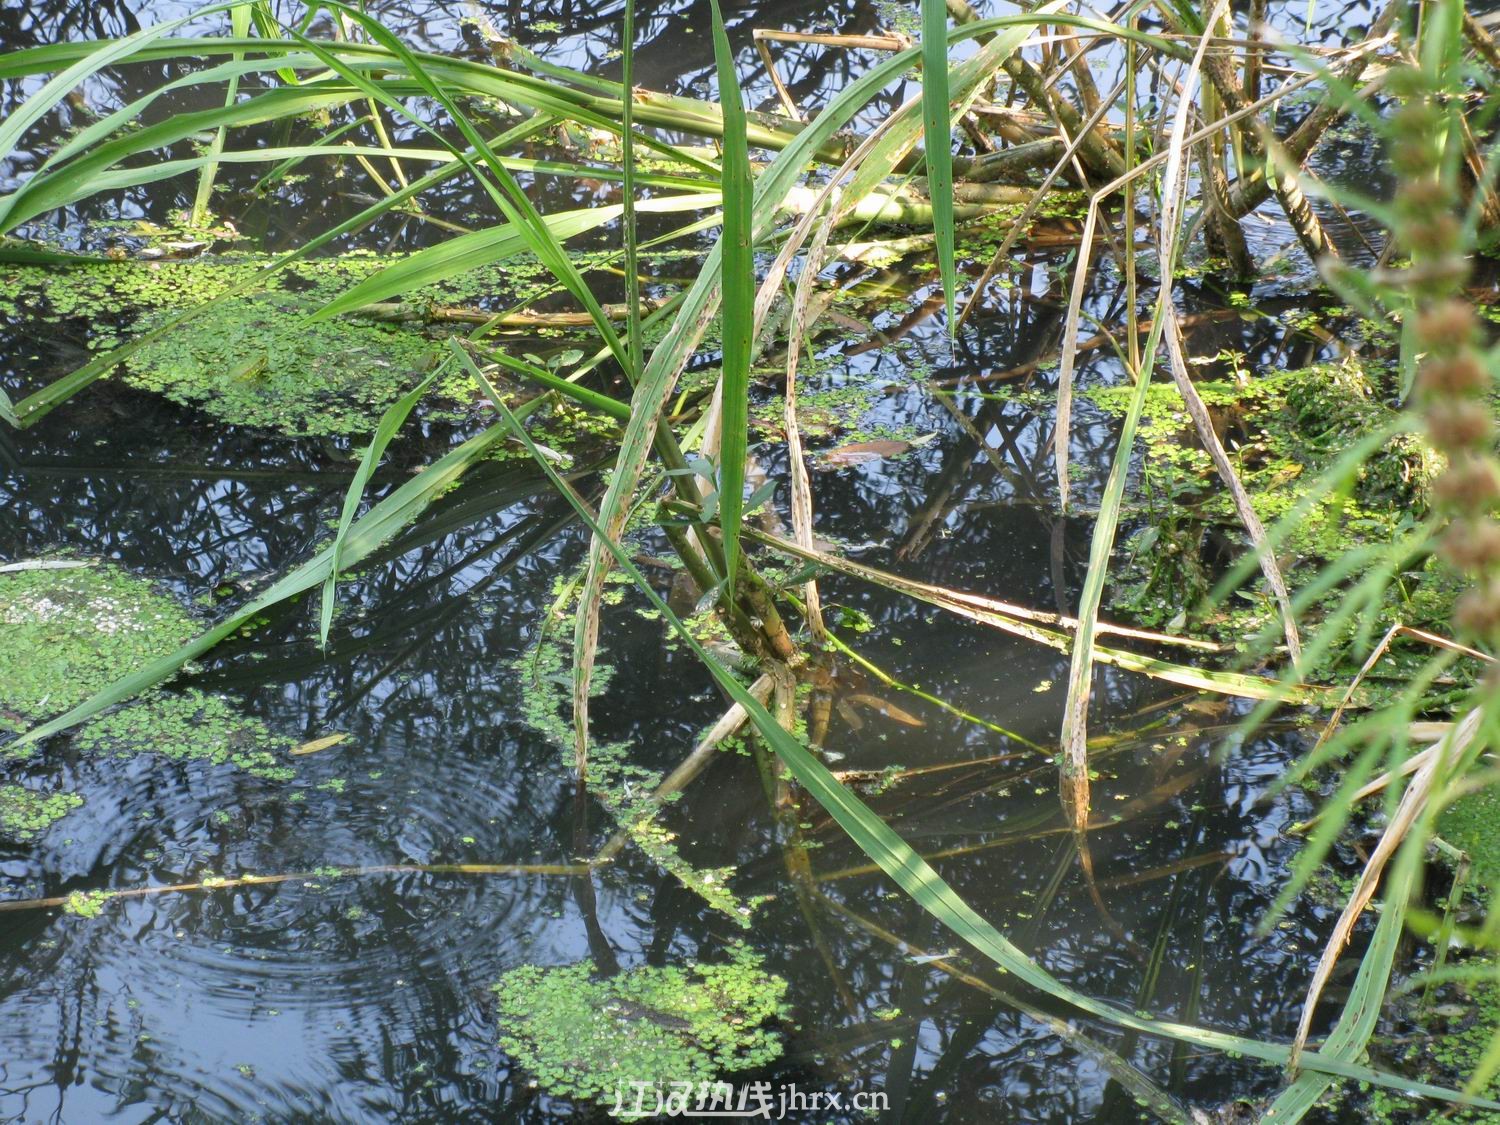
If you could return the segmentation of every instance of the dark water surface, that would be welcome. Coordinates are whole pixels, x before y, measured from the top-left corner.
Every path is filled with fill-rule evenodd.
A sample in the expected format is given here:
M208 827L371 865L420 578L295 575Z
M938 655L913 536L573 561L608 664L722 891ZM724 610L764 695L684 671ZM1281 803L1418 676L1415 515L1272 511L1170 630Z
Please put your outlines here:
M489 985L519 964L670 964L715 955L743 936L791 983L785 1058L761 1077L814 1090L887 1092L893 1121L1129 1122L1143 1113L1095 1053L1041 1019L912 957L956 944L882 878L855 871L864 859L810 802L799 817L821 899L804 912L786 874L786 848L751 758L725 754L666 816L695 865L738 867L737 893L772 896L743 932L630 848L586 890L573 877L389 874L118 900L91 921L52 910L0 913L0 1119L25 1121L544 1120L590 1116L539 1094L501 1052ZM235 689L274 730L299 740L347 730L342 746L298 761L298 780L283 786L204 766L74 759L62 747L20 768L57 776L88 801L35 847L0 849L0 896L13 899L197 880L206 873L289 872L336 866L570 862L608 837L608 816L576 798L560 751L520 721L518 658L586 541L541 479L513 462L483 467L427 515L386 561L340 587L347 608L326 658L309 640L310 610L294 610L209 662L196 682ZM974 907L1073 987L1131 1008L1255 1037L1289 1038L1328 912L1304 904L1267 938L1253 932L1296 847L1281 832L1308 810L1300 792L1259 800L1303 745L1291 734L1227 744L1232 709L1101 668L1094 729L1135 733L1100 757L1096 805L1110 822L1091 836L1093 891L1061 826L1051 756L907 696L886 695L926 724L913 728L866 709L860 730L836 713L827 742L841 769L937 766L871 801L924 854L963 851L935 866ZM817 377L826 387L887 383L875 421L935 436L909 456L816 475L819 533L851 543L859 561L1048 610L1076 605L1090 524L1055 515L1050 406L961 397L966 427L910 377L918 363L944 376L1007 368L1052 348L1061 325L1066 250L1021 250L1016 286L950 348L940 323L918 321L899 351L824 350ZM0 561L62 550L111 559L197 600L232 579L260 587L325 541L352 471L348 444L274 439L205 425L198 416L105 382L24 433L0 432ZM849 580L826 582L824 600L866 613L874 629L850 640L889 672L1046 748L1057 742L1066 659ZM595 711L602 736L629 740L641 764L669 770L725 706L703 670L625 605L605 623L614 681ZM1117 1052L1185 1106L1214 1107L1276 1088L1277 1073L1166 1042L1126 1036L1060 1012L1080 1035ZM559 61L610 72L619 16L615 5L486 3L495 25ZM640 84L702 92L711 63L704 4L641 3ZM0 41L10 47L127 30L191 8L161 3L11 4L0 10ZM81 342L22 321L0 324L0 380L34 386L79 363ZM1277 319L1215 321L1194 336L1195 352L1237 348L1257 363L1298 366L1322 352ZM731 13L739 42L752 26L873 31L883 20L874 4L789 1ZM346 212L335 187L305 208L244 203L236 222L274 249ZM191 182L117 201L86 201L60 225L79 240L102 217L165 217L190 199ZM1100 491L1114 442L1111 421L1083 402L1073 430L1083 507ZM380 9L419 43L466 51L458 4ZM794 92L814 104L864 64L860 58L791 53ZM431 426L396 445L382 488L450 446L453 431ZM367 233L363 245L413 247L439 235L401 227ZM1118 365L1096 352L1079 376L1085 385L1118 381ZM1089 301L1100 317L1119 309L1118 283L1103 275ZM100 79L93 96L110 100L159 75ZM740 55L757 94L769 93L752 51ZM1223 303L1208 287L1187 292L1190 309ZM1329 27L1367 18L1357 4ZM779 449L764 467L784 476Z

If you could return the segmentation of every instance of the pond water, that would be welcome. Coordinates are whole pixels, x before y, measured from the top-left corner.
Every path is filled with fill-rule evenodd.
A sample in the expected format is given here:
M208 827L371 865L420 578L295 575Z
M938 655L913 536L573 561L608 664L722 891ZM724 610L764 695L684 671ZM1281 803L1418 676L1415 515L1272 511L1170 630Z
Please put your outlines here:
M189 683L236 692L271 729L298 741L347 732L339 746L297 760L293 782L272 782L200 763L88 758L60 743L0 774L55 778L86 801L36 844L0 846L0 897L13 900L198 881L206 875L401 867L399 871L117 899L92 919L44 908L0 913L0 1119L26 1121L587 1119L593 1111L547 1098L501 1049L491 984L520 964L622 966L711 960L746 939L789 984L784 1057L754 1077L822 1092L885 1091L890 1121L1126 1122L1148 1118L1127 1086L1135 1070L1181 1106L1211 1108L1276 1089L1276 1071L1095 1025L993 977L958 949L954 963L994 986L988 991L929 962L957 944L878 874L811 801L779 822L751 757L724 753L664 816L698 868L733 867L738 896L768 896L744 930L630 847L593 877L414 871L446 864L567 864L599 847L614 828L602 808L574 791L563 752L523 721L521 659L587 539L539 475L515 460L481 466L385 554L341 586L344 610L326 655L309 638L317 612L304 604L215 655ZM869 800L982 914L1073 987L1123 1006L1258 1038L1289 1039L1332 908L1304 901L1267 937L1254 932L1297 847L1282 833L1311 806L1299 789L1262 799L1304 745L1301 735L1273 729L1242 745L1227 738L1238 711L1113 669L1098 671L1093 729L1116 736L1099 756L1090 881L1059 813L1051 755L1062 711L1066 658L849 579L826 579L823 599L869 629L843 635L888 673L1013 733L1011 737L870 682L853 694L885 696L922 726L875 706L836 708L825 744L838 769L914 772ZM1076 605L1091 525L1055 514L1050 405L961 396L962 422L911 375L917 367L944 377L1005 369L1046 353L1060 329L1068 247L1019 249L1016 282L951 345L934 318L904 324L900 348L823 347L812 389L885 386L864 425L932 436L907 455L815 474L819 531L868 565L1049 610ZM277 439L202 422L200 415L106 381L25 432L0 431L0 561L62 552L112 560L198 604L223 605L308 557L336 521L357 448L342 439ZM601 738L626 741L641 765L670 770L725 706L708 675L627 600L607 618L605 658L615 674L594 713ZM500 30L566 64L610 71L619 12L563 4L483 5ZM701 91L712 61L702 4L642 3L641 85ZM0 38L7 46L128 30L190 9L162 3L6 5ZM1268 287L1264 318L1212 318L1194 332L1194 351L1238 350L1265 366L1296 366L1325 353L1279 314ZM243 200L226 172L239 230L275 250L360 205L341 184L310 183L306 208ZM81 339L14 317L0 324L4 384L33 387L79 363ZM791 2L739 7L733 25L871 31L883 21L876 5ZM74 208L59 230L80 245L106 217L164 218L190 198L191 184ZM1113 446L1111 418L1084 401L1072 437L1081 510L1099 495ZM399 440L375 486L381 492L452 445L454 428L431 422ZM451 5L381 11L419 43L469 51ZM814 103L862 62L792 53L793 92ZM442 235L412 224L367 231L360 246L416 247ZM1102 350L1085 363L1083 386L1118 382L1120 367ZM1103 274L1088 301L1102 318L1118 307L1117 281ZM1188 310L1224 308L1228 295L1190 284ZM857 1113L824 1110L789 1120L863 1120ZM1291 241L1283 228L1258 232L1259 250ZM120 97L130 76L98 83L98 98ZM891 333L903 315L872 310L871 322ZM1367 12L1357 4L1326 26L1352 26ZM780 449L763 453L768 474L785 475Z

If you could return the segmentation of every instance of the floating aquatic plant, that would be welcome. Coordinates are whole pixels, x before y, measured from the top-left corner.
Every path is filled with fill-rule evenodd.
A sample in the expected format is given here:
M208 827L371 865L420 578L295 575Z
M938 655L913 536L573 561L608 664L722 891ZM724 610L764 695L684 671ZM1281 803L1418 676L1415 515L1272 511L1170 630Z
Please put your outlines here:
M65 569L39 568L0 575L0 723L21 731L33 720L77 704L131 670L179 647L202 627L173 599L146 580L106 564ZM177 761L196 760L229 765L268 779L285 780L293 776L285 757L294 741L273 734L262 721L242 713L231 699L194 690L177 693L155 691L117 710L97 716L78 730L75 745L90 753L124 758L148 751Z
M306 321L316 306L293 297L267 294L222 304L133 353L126 362L127 382L182 404L194 406L223 421L268 429L291 435L367 433L382 410L417 383L432 365L434 345L418 332L355 320ZM139 326L146 332L153 326L149 317Z
M82 798L70 792L41 792L25 789L17 784L0 785L0 837L26 842L37 838L56 821L83 804Z
M71 707L127 672L182 644L199 630L196 622L172 599L154 589L150 583L109 565L66 569L37 569L0 574L0 709L27 720Z
M785 1014L786 981L761 969L762 959L745 945L734 944L725 963L661 967L645 966L600 979L591 960L553 969L527 965L506 973L495 986L501 1047L549 1094L567 1098L612 1102L617 1088L628 1091L632 1082L646 1082L665 1088L671 1083L712 1081L726 1074L762 1067L780 1057L783 1043L772 1025Z

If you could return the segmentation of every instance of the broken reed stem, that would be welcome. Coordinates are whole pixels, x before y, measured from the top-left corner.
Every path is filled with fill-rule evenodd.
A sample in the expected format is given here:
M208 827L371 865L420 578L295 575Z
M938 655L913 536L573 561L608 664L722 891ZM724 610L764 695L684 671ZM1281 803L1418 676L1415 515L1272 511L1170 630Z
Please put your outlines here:
M1070 630L1077 628L1076 618L1005 602L985 596L934 585L903 577L813 548L805 548L792 541L765 531L748 530L746 536L774 549L837 572L958 612L960 607L982 611L982 615L971 618L984 624L988 617L1008 617L1017 621ZM1100 621L1094 626L1098 632L1208 652L1224 652L1224 646L1211 641L1133 628Z
M1281 617L1289 656L1294 670L1301 662L1302 648L1290 595L1274 553L1250 498L1217 434L1206 404L1199 394L1188 370L1180 326L1174 306L1169 301L1165 307L1164 332L1171 374L1198 433L1199 441L1208 452L1220 479L1230 493L1237 513L1258 556L1262 571L1274 594Z
M1009 252L1047 196L1053 184L1069 164L1073 162L1080 147L1082 133L1064 143L1063 151L1037 189L1031 200L1013 223L979 279L972 288L971 294L958 319L958 327L962 327L980 300L983 292L1003 262L1008 261ZM1086 132L1096 128L1127 84L1123 79L1084 124Z
M802 342L806 331L809 299L822 264L832 226L831 222L818 229L804 257L803 268L795 287L788 327L783 420L787 445L791 499L791 517L796 540L800 546L810 549L814 546L813 527L814 516L810 476L807 469L801 437L798 410L797 377ZM821 643L827 639L828 633L822 617L820 597L815 576L803 584L803 615L815 641ZM830 217L838 214L839 197L836 191L829 204Z
M1414 774L1331 933L1307 991L1288 1066L1294 1073L1309 1037L1316 1006L1359 917L1374 895L1383 872L1424 809L1439 778L1463 757L1480 731L1486 708L1476 705L1434 750L1432 754Z
M1045 748L1017 733L961 709L937 696L898 680L830 632L824 636L830 646L877 679L883 686L910 694L942 709L962 720L983 727L1040 753L1047 753ZM966 766L976 763L966 762L961 764Z
M1207 38L1229 1L1217 0L1192 60L1180 82L1168 137L1163 138L1165 165L1161 179L1158 236L1158 259L1161 274L1154 318L1140 368L1129 373L1138 381L1118 442L1091 539L1089 562L1077 613L1079 622L1071 648L1067 695L1062 718L1059 787L1061 801L1078 833L1086 832L1089 820L1090 784L1087 750L1087 725L1094 670L1096 618L1112 551L1136 430L1154 368L1154 355L1164 318L1173 301L1173 277L1178 257L1181 215L1187 191L1191 148L1186 138L1193 99L1208 48ZM1071 392L1071 368L1081 308L1082 284L1092 245L1090 235L1099 214L1099 193L1090 202L1085 238L1079 253L1080 275L1070 303L1064 338L1064 369L1059 372L1059 394L1053 443L1061 508L1067 509L1067 449L1071 432L1070 417L1063 391ZM1139 174L1136 168L1124 176Z
M197 882L74 893L88 895L103 895L103 901L178 893L188 893L326 879L398 874L440 874L524 876L574 876L587 874L591 868L585 864L395 864L358 867L339 867L331 870L258 875L251 874L222 878L206 878ZM74 897L70 895L0 902L0 912L63 907Z

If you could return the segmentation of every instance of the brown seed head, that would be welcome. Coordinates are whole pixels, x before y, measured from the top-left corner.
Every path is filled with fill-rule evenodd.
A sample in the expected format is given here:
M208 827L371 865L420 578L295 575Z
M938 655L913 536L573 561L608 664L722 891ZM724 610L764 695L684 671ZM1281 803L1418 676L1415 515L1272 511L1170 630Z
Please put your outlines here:
M1403 232L1403 239L1410 250L1417 254L1429 257L1437 257L1453 253L1458 249L1461 230L1458 220L1446 212L1434 212L1405 224Z
M1471 342L1476 331L1476 321L1472 309L1467 303L1456 300L1445 300L1428 307L1419 314L1415 326L1419 345L1428 349L1455 350Z
M1478 639L1490 639L1500 633L1500 579L1490 578L1483 581L1460 598L1454 609L1454 623L1462 633Z
M1493 510L1500 498L1500 471L1489 457L1473 454L1463 454L1453 459L1448 468L1433 485L1434 494L1439 503L1448 508L1473 513L1481 513Z
M1394 138L1389 148L1389 156L1392 167L1401 178L1418 178L1429 174L1439 163L1439 155L1430 141L1420 134L1407 135L1403 134Z
M1448 186L1435 176L1425 176L1409 180L1400 186L1395 201L1413 217L1423 217L1435 211L1445 211L1453 206L1454 197Z
M1450 398L1433 401L1426 410L1426 428L1431 441L1437 448L1451 452L1493 444L1494 430L1489 410L1482 402L1472 398Z
M1418 138L1430 144L1434 143L1435 135L1442 124L1442 115L1438 108L1426 99L1409 100L1394 114L1390 121L1390 128L1397 136Z
M1423 363L1417 378L1418 389L1425 396L1433 397L1474 394L1483 390L1491 383L1488 373L1477 356L1471 351L1466 350L1454 355L1445 357L1430 358Z
M1439 554L1445 562L1456 570L1477 573L1493 569L1500 564L1500 524L1488 519L1465 519L1453 523L1443 535L1439 548Z

